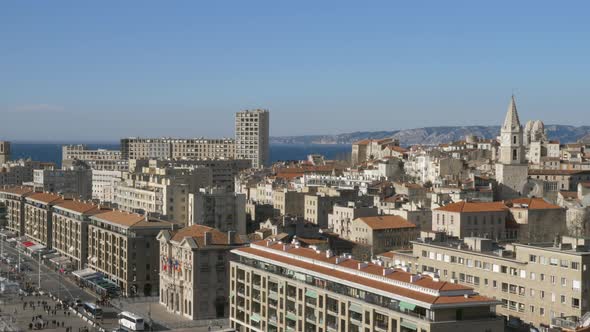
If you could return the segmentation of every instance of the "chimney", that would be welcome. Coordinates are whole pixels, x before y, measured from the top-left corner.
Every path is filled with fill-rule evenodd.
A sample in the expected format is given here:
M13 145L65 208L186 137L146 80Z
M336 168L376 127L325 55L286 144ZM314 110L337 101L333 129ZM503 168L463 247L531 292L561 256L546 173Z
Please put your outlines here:
M234 244L235 231L228 231L227 234L228 241L227 244L230 245Z
M210 232L204 232L204 246L208 246L212 244L212 233Z
M421 279L421 275L416 274L412 274L410 277L410 283L412 283L416 282Z

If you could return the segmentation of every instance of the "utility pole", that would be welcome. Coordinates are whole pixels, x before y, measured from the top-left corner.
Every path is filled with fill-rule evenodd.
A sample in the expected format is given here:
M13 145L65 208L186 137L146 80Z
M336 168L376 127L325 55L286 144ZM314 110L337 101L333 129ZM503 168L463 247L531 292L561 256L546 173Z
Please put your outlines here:
M38 254L39 258L38 256L38 290L41 290L41 251L39 251Z

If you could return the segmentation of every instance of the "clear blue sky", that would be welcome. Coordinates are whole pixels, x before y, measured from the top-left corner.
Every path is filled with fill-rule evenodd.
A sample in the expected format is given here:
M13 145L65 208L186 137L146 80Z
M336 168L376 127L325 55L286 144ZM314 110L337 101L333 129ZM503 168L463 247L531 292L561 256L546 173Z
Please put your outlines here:
M262 107L271 110L271 135L318 134L445 125L498 124L502 121L512 90L516 92L521 120L541 119L547 124L590 124L590 36L589 3L585 1L323 1L45 1L9 0L0 2L0 139L114 141L124 136L233 136L233 112L247 108Z

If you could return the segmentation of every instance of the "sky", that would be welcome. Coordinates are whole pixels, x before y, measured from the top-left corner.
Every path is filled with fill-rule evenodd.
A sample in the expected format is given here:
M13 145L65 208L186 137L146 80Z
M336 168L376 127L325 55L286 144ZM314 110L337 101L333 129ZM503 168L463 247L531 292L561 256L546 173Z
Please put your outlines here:
M233 137L234 112L252 108L265 108L271 111L271 136L324 134L451 125L500 125L513 92L516 96L521 120L539 119L548 124L590 124L590 36L589 3L585 1L261 1L45 1L9 0L0 2L0 139L19 141L115 141L128 136Z

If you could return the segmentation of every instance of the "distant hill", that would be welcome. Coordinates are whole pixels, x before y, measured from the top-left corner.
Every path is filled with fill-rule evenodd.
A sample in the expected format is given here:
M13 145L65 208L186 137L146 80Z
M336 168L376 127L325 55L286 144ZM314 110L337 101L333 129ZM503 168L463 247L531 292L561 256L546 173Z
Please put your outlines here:
M496 138L499 134L500 126L447 126L443 127L431 127L386 131L342 133L344 134L328 135L288 136L280 137L271 137L271 143L276 144L350 144L356 141L369 138L376 139L390 137L396 138L400 140L401 145L406 146L416 144L435 144L446 143L463 139L466 135L471 134L485 138ZM590 126L550 125L546 125L545 128L547 132L549 139L557 140L563 143L575 142L581 139L590 139Z

